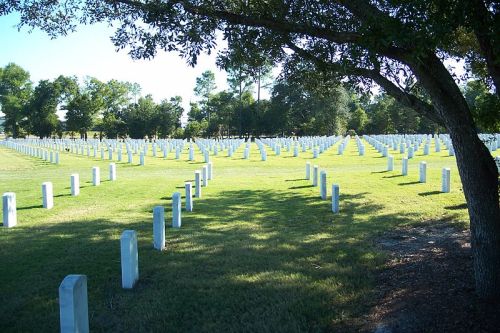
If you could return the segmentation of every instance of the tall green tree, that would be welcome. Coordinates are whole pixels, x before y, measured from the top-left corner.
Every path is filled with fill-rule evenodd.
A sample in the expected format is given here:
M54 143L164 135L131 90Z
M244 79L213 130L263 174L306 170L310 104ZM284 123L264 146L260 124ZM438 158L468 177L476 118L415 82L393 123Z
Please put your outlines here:
M136 101L135 93L140 93L140 86L137 84L132 84L128 82L122 82L115 80L109 80L104 86L102 90L102 97L104 108L99 128L108 138L125 137L127 130L123 115L124 111L131 102L132 98Z
M155 129L156 135L161 138L165 138L172 135L176 129L180 127L180 119L184 110L182 106L182 99L179 95L174 97L170 98L170 100L162 100L157 106L155 113L153 117L153 126Z
M487 85L482 80L472 80L466 83L464 90L464 95L469 106L470 107L478 128L482 132L487 132L496 133L500 132L500 98L496 95L490 92Z
M357 134L364 134L366 129L366 127L369 121L369 119L365 111L360 107L362 106L357 105L355 109L351 114L348 127L349 129L353 129Z
M202 110L204 110L205 115L208 122L210 122L210 108L203 108L203 106L208 104L213 94L217 87L215 80L215 75L212 71L208 70L203 72L201 76L196 79L196 84L194 90L195 95L201 98Z
M243 113L245 109L248 109L248 105L245 105L244 100L245 102L244 95L252 92L253 87L253 83L248 68L245 64L232 62L228 64L225 68L227 72L227 82L232 93L237 96L238 102L238 133L241 138L243 131L244 118L248 118L249 115L244 115Z
M3 68L0 68L0 111L5 114L4 125L4 129L6 133L16 138L25 134L25 129L22 128L23 120L26 116L24 110L25 106L29 101L33 90L29 72L14 63L10 63Z
M0 14L21 11L21 23L43 29L53 36L63 34L74 29L76 23L105 21L120 24L113 41L120 48L130 47L132 56L138 58L154 57L158 49L177 50L193 65L202 50L212 50L216 31L222 31L224 36L237 36L245 46L255 44L270 50L273 59L287 61L297 59L313 64L321 71L357 82L375 82L398 101L445 127L453 140L458 167L469 211L476 290L481 297L500 298L500 212L498 185L498 172L493 158L478 136L471 111L456 81L442 61L454 51L456 32L462 30L477 41L475 53L484 65L485 72L500 97L500 27L498 23L498 4L491 0L419 0L397 1L375 0L289 1L248 1L244 2L199 0L171 1L150 1L118 0L88 3L82 0L70 0L63 2L37 0L4 1ZM430 102L413 93L411 81L417 82L429 96ZM461 43L469 51L473 48Z
M66 106L67 111L66 116L67 121L66 122L67 129L71 131L77 131L82 139L87 139L87 132L92 130L100 113L104 111L105 105L105 95L106 85L102 82L95 78L87 78L83 87L80 88L72 97Z
M56 113L63 102L72 95L74 90L73 79L64 76L60 76L53 81L45 80L41 80L35 88L32 97L25 107L29 132L42 138L49 137L56 131L61 131L61 123Z
M124 119L127 126L130 137L136 139L141 139L147 136L150 138L155 137L157 134L156 128L154 123L157 106L151 95L147 95L144 97L140 97L137 103L128 105L130 106L124 111Z

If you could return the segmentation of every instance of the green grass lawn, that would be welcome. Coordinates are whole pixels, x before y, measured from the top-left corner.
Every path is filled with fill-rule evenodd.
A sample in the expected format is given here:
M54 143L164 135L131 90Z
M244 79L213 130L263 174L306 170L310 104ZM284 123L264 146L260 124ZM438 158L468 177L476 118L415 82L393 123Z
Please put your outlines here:
M197 150L195 162L189 162L186 149L179 161L173 152L165 159L148 155L145 166L129 165L125 162L117 163L117 182L107 181L108 161L61 153L61 165L55 165L0 147L0 192L16 192L19 224L13 228L0 228L0 332L55 332L59 330L58 286L67 274L85 274L88 278L89 321L91 331L121 332L157 331L224 332L288 332L333 330L359 318L369 310L376 288L374 277L387 258L375 246L377 236L400 225L444 220L466 227L468 218L455 160L444 152L423 156L422 148L410 162L408 176L401 176L401 155L395 151L395 172L385 172L387 160L366 143L366 156L358 156L355 140L351 140L343 156L337 155L337 144L313 161L311 152L302 153L296 158L284 150L278 157L268 148L268 160L262 163L256 145L252 143L251 160L242 160L244 144L230 159L225 151L212 157L214 178L202 192L202 198L194 200L194 213L183 212L181 229L171 229L171 196L176 190L184 194L184 181L194 179L194 171L203 167L201 154ZM133 290L122 290L121 285L120 254L120 234L127 229L137 230L138 236L140 280ZM304 179L306 160L327 171L329 193L333 182L340 185L340 214L332 214L330 197L326 202L320 199L319 190ZM166 251L158 252L152 246L152 210L155 205L166 206ZM41 184L45 181L53 181L55 207L51 210L42 209ZM451 167L451 193L440 193L442 167ZM80 173L81 192L79 197L70 196L70 177L71 173ZM418 183L418 161L427 161L427 184ZM101 166L101 186L93 187L91 183L91 166Z

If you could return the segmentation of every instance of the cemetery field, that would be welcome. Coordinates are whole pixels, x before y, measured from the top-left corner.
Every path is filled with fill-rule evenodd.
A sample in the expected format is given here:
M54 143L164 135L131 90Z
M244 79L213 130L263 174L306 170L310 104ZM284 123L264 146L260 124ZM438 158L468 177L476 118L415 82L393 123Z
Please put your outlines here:
M184 198L184 181L194 181L194 172L204 165L202 156L197 149L194 161L189 161L186 149L178 161L172 153L166 159L147 155L145 166L139 166L135 155L133 165L116 161L117 181L108 181L108 160L61 152L59 166L0 146L0 192L16 192L18 225L12 228L0 228L0 332L54 332L59 330L58 286L67 274L85 274L88 279L88 303L90 330L96 332L188 331L193 332L274 332L333 331L353 324L370 310L377 288L375 276L387 261L387 255L376 246L378 237L401 226L446 221L462 228L468 227L468 216L454 157L444 151L424 156L421 148L409 162L408 176L401 176L402 153L390 150L395 159L394 171L386 171L388 160L366 143L366 156L359 156L355 141L351 139L343 155L337 155L337 143L315 160L309 151L297 157L283 149L280 156L268 151L267 161L262 161L256 145L252 143L250 160L243 159L243 145L230 158L225 151L210 157L213 164L213 179L202 189L202 198L194 198L194 212L186 212L183 205L181 229L172 228L171 194L179 191ZM133 290L125 290L121 288L120 236L124 230L135 230L138 236L139 281ZM152 209L159 204L165 206L166 232L166 249L162 253L153 248ZM319 190L304 178L306 161L327 172L328 200L321 200ZM54 208L47 210L42 207L41 183L51 181L54 187ZM331 209L331 184L340 186L340 213L334 214ZM451 193L441 193L441 169L451 167ZM80 175L80 196L70 195L70 176L73 172ZM427 161L427 183L419 183L419 161ZM92 166L101 168L101 186L92 186Z

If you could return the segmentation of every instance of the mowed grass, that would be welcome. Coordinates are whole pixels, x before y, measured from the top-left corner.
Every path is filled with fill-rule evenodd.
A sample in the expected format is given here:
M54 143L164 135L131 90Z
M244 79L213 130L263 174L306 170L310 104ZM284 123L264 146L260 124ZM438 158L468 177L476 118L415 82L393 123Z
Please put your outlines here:
M15 228L0 228L0 332L54 332L59 330L58 286L65 276L71 274L87 274L90 329L95 332L293 332L334 330L358 319L369 310L376 288L374 276L387 257L376 248L376 237L401 225L443 220L466 226L468 218L455 160L444 152L422 156L422 149L409 161L409 176L401 176L401 155L395 151L395 172L385 172L387 161L366 143L367 156L358 156L355 140L351 140L343 156L337 154L337 144L313 161L311 152L302 153L296 158L284 149L278 157L268 148L268 161L262 163L256 145L252 143L251 160L243 160L243 144L231 158L224 152L212 157L214 178L194 202L194 213L183 212L181 229L171 229L171 195L177 190L184 196L184 181L194 180L194 171L203 166L201 153L196 152L196 162L189 162L186 150L178 161L173 152L165 159L148 155L145 166L117 163L117 182L106 181L110 162L64 153L58 166L0 147L0 192L17 192L18 224ZM128 228L138 232L140 280L133 290L122 290L121 284L119 235ZM166 206L166 250L160 253L152 248L152 210L155 205ZM319 198L319 189L304 179L306 160L327 171L329 199L324 201ZM45 180L54 183L55 208L46 211L41 205L41 185ZM340 214L331 213L331 183L340 184ZM451 193L440 193L442 167L451 167ZM78 197L70 196L70 177L71 173L80 173L81 193ZM101 166L102 185L94 187L91 183L91 166ZM418 161L427 161L427 183L418 183Z

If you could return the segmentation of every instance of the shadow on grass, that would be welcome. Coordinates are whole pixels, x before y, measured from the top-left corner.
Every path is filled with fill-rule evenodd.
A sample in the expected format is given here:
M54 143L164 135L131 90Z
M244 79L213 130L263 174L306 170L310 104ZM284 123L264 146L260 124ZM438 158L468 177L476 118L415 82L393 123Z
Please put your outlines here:
M370 173L372 174L387 173L391 171L385 170L383 171L374 171Z
M422 196L426 196L435 195L442 193L443 192L439 191L435 190L437 191L431 191L418 193L418 195Z
M397 175L385 176L382 178L394 178L403 177L403 175L399 174Z
M397 185L404 186L411 185L420 184L420 182L418 181L414 181L412 182L400 183Z
M262 332L335 331L335 324L349 318L361 316L368 311L367 301L374 290L373 272L384 260L383 254L374 250L373 241L375 236L402 223L407 223L419 219L415 213L382 214L383 206L365 200L367 193L341 194L339 215L331 213L330 203L308 194L274 190L232 190L220 192L216 198L194 199L194 213L182 212L182 229L166 229L166 251L160 252L152 248L152 217L123 222L104 219L85 220L81 219L37 225L32 232L21 232L2 240L2 250L15 256L0 256L0 267L14 267L1 276L1 281L10 281L2 291L0 331L22 331L34 326L39 331L58 331L57 287L66 274L86 274L88 278L89 301L91 305L90 328L94 331L245 331ZM120 234L126 229L137 230L138 238L140 281L132 291L124 291L120 284ZM164 205L166 225L170 226L171 210L168 203L159 200L157 205ZM138 204L137 210L152 212L152 207ZM358 216L370 216L367 221ZM170 196L160 199L171 201Z
M66 193L68 194L61 194L55 195L52 197L56 198L61 197L66 197L71 196L71 193Z
M315 187L312 184L310 185L296 186L290 187L287 189L299 189L306 188Z
M451 206L445 206L444 209L450 210L454 210L467 209L467 204L465 203L460 204Z
M41 203L40 205L36 205L21 207L17 207L17 210L25 210L37 208L43 208L43 206Z

